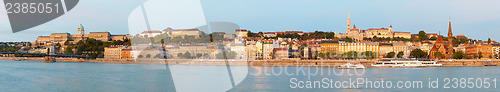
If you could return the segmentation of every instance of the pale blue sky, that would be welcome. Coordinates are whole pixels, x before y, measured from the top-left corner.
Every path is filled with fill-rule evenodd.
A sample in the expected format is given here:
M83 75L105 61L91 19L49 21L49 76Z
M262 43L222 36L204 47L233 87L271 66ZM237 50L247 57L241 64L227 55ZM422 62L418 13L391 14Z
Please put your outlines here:
M201 0L201 4L203 12L193 14L205 14L196 18L204 17L206 22L232 22L237 24L241 27L253 31L278 31L291 30L314 31L316 30L345 32L346 28L347 11L351 13L351 20L357 27L362 29L388 27L393 24L395 31L404 31L416 33L420 30L424 30L431 33L437 33L446 34L448 25L448 18L451 17L453 25L453 31L455 35L462 34L472 38L486 40L489 36L493 39L500 39L497 35L500 34L497 27L500 23L500 1L494 0L386 0ZM143 1L135 0L81 0L79 4L70 12L52 21L19 33L11 33L10 26L2 3L0 10L0 41L34 41L38 35L49 35L53 32L69 32L75 35L77 27L81 22L86 28L87 33L91 31L108 31L114 34L126 34L130 32L135 33L137 29L133 29L129 27L129 21L132 11L138 7ZM161 25L161 22L156 22L157 26L151 26L155 30L162 30L170 25ZM176 10L192 11L193 8L180 7ZM177 13L169 12L164 12L165 17ZM162 7L156 7L154 11L162 11ZM170 21L164 24L178 23L178 21ZM176 3L175 0L170 0L170 3ZM173 26L176 28L185 26ZM200 2L196 0L192 2Z

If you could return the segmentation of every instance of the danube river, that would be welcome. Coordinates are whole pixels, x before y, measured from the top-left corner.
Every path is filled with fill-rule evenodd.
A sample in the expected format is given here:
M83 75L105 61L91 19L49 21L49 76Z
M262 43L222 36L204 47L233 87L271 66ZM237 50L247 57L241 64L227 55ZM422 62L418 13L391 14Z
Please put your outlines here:
M362 70L347 70L328 67L276 67L218 66L173 65L133 64L115 64L93 63L69 63L61 62L51 63L20 61L0 61L0 91L33 92L31 91L44 92L91 92L95 91L128 92L156 92L171 91L173 87L177 91L205 91L209 92L232 91L413 91L417 92L424 91L498 91L497 78L500 80L500 67L443 67L421 68L369 68Z

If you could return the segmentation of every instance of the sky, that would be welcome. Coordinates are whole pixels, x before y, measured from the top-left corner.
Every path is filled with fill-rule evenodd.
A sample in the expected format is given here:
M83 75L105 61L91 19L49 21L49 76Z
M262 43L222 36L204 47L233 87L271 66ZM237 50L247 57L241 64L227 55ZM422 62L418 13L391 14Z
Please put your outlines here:
M152 30L162 30L170 26L175 29L194 28L205 25L211 22L228 22L237 24L239 27L255 32L261 31L268 32L295 30L311 32L316 30L338 32L345 33L346 27L347 13L350 12L351 23L361 29L389 27L391 24L395 31L418 33L418 31L423 30L429 33L436 33L447 34L448 28L448 22L451 17L452 27L454 35L462 34L473 39L485 40L489 38L496 39L500 39L500 30L496 27L500 25L500 1L496 0L200 0L85 0L80 0L79 4L72 10L56 19L46 23L18 33L12 33L5 10L2 2L0 9L0 41L35 41L37 36L42 35L50 35L50 33L63 32L68 32L75 35L79 24L84 24L86 33L97 31L107 31L113 34L137 34L147 29L140 5L144 5L150 26Z

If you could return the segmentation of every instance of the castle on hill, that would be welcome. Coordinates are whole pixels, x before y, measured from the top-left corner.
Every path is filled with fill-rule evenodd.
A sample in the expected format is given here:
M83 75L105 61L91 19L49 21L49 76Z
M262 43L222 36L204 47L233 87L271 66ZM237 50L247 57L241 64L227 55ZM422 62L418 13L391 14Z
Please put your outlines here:
M129 34L123 35L112 35L111 33L107 32L90 32L89 34L85 34L85 32L84 28L82 24L80 24L77 31L77 34L73 35L69 33L53 33L49 36L38 36L36 41L35 44L35 45L40 46L45 46L53 44L57 44L64 45L64 43L68 41L69 42L75 44L79 41L82 40L91 39L89 38L94 39L105 42L113 41L122 40L130 38Z

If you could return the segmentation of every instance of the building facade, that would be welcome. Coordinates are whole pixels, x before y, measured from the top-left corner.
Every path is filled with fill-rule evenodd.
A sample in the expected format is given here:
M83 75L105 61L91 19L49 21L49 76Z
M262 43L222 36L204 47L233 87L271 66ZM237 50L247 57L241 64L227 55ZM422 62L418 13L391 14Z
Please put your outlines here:
M104 50L104 58L107 59L119 59L121 58L122 50L122 46L111 46L109 47L105 47Z

